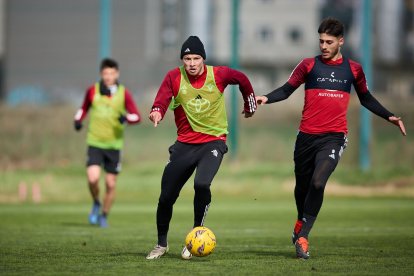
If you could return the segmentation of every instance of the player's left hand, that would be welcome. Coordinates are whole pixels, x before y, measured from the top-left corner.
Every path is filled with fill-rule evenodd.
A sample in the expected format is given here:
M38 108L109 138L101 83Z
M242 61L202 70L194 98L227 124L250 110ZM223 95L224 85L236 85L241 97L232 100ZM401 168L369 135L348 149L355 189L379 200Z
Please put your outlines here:
M74 123L74 128L76 131L80 131L82 128L82 122L78 120L75 120Z
M243 110L242 113L243 115L244 113L244 118L249 118L253 116L255 112L248 112Z
M124 124L126 120L127 120L125 115L120 115L118 119L118 121L122 124Z
M406 136L406 132L405 127L402 120L401 121L401 117L392 116L388 118L389 121L395 125L398 126L402 134L402 135Z
M257 105L263 105L267 103L268 99L266 96L256 96L255 98Z

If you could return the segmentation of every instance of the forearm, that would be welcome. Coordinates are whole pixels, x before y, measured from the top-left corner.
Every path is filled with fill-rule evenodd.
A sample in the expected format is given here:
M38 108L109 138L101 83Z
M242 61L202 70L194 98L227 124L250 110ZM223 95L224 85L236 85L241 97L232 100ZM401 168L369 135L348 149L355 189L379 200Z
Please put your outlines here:
M228 67L227 76L226 74L227 83L233 85L239 85L239 89L242 95L244 102L244 111L248 113L253 113L256 111L257 107L255 99L255 94L252 86L250 81L246 75L243 72L229 68Z
M266 103L268 104L281 101L286 99L297 89L291 85L287 82L284 85L274 90L266 95L265 95L268 99L268 101Z
M243 73L240 79L239 88L243 98L244 102L244 111L249 113L253 113L256 111L257 107L255 99L255 94L251 84L247 77Z
M150 112L152 112L156 111L160 113L162 117L163 118L168 109L168 107L170 103L173 96L173 84L169 74L167 74L162 83L158 91L152 107Z
M158 101L154 101L154 103L151 109L150 113L153 112L159 112L161 114L162 118L166 115L165 114L168 109L168 104L166 105L162 102ZM171 99L170 100L171 102Z
M369 92L363 93L357 93L358 96L361 104L363 106L369 110L376 115L383 118L388 121L390 117L395 115L389 111L379 103L377 99L368 91Z
M135 102L133 100L132 95L128 92L126 92L125 97L125 107L127 114L126 112L125 119L127 120L128 124L136 124L140 122L141 121L141 117L138 109L136 106Z
M77 111L74 117L74 120L80 122L85 118L89 109L91 105L91 91L87 91L83 102L82 105Z

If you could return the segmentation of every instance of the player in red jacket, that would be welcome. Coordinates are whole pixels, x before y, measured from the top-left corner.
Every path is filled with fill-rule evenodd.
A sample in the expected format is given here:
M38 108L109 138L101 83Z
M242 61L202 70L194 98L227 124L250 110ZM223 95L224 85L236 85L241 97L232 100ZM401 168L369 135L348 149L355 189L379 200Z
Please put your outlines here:
M203 44L197 36L191 36L183 43L181 51L182 66L175 68L167 73L156 96L149 118L157 126L164 116L169 106L174 110L175 121L177 128L177 141L169 148L170 158L164 170L161 183L161 193L159 198L156 218L157 220L158 242L154 249L148 254L147 259L156 259L168 252L167 234L173 210L173 206L183 186L195 171L194 186L194 227L203 225L211 200L210 185L219 168L224 155L227 151L226 141L227 129L227 120L223 92L228 85L238 85L243 97L244 103L243 112L246 118L253 116L256 106L254 91L247 77L239 71L223 66L210 66L203 64L206 56ZM182 252L182 258L187 259L192 257L185 246Z
M89 216L89 222L92 224L98 224L102 227L108 227L107 218L115 196L115 189L117 176L121 169L121 151L123 147L123 141L125 124L136 124L140 122L140 116L131 94L123 85L118 82L119 74L119 69L118 64L115 60L109 59L103 59L101 63L100 70L101 81L88 88L82 106L77 112L74 119L74 126L77 131L81 130L83 121L89 111L90 117L87 138L88 149L87 156L87 175L88 183L93 202L93 206ZM102 164L106 174L105 178L106 190L103 202L102 211L99 197L99 183L101 168Z
M297 258L309 259L309 253L308 236L322 205L325 186L330 175L334 171L347 144L347 122L346 115L350 97L351 88L352 84L362 105L372 112L399 127L402 134L406 135L404 125L400 117L395 116L381 105L371 94L368 89L364 73L360 64L343 56L340 51L344 41L344 28L342 23L333 18L326 18L320 25L318 30L321 55L303 60L298 64L285 84L266 95L256 97L257 103L260 105L273 103L287 99L301 84L305 83L305 99L299 131L295 145L294 155L296 183L294 192L298 215L294 229L292 239L296 249Z

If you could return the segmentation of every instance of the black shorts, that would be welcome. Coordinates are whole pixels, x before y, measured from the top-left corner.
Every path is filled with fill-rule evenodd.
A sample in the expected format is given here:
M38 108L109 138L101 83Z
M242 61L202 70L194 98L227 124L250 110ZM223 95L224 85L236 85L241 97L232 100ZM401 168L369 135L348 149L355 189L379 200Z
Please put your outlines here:
M118 174L121 170L121 160L120 162L121 155L121 151L113 149L103 149L92 146L88 146L87 155L87 166L95 165L99 165L99 166L103 165L105 171L114 174Z
M301 175L312 174L315 166L315 163L320 160L330 160L336 167L347 145L348 140L346 135L342 133L310 134L299 132L297 138L295 145L294 157L295 165L295 175Z

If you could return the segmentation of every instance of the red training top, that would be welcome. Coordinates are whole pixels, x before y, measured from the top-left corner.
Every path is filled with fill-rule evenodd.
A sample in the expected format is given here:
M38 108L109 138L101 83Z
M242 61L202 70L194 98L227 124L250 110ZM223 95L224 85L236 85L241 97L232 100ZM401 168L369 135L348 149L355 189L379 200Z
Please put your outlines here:
M287 82L296 89L305 82L305 98L301 121L299 130L305 133L312 134L318 134L332 132L341 132L347 134L347 120L346 115L350 97L351 84L354 86L357 93L367 93L368 89L364 72L360 64L352 60L345 58L341 58L335 61L322 59L320 56L304 59L296 66Z
M214 66L213 68L214 76L217 88L223 93L227 85L238 84L244 100L244 112L252 113L256 111L255 95L251 84L246 75L241 72L225 66ZM163 118L167 110L173 96L176 97L180 87L181 76L180 69L177 67L167 73L159 89L153 104L152 111L159 111ZM226 135L218 137L194 131L191 127L183 108L180 106L174 109L175 122L177 127L177 140L181 142L195 144L204 143L216 140L226 140ZM188 75L188 77L192 86L197 89L202 88L207 76L207 69L205 64L203 75L195 76Z

